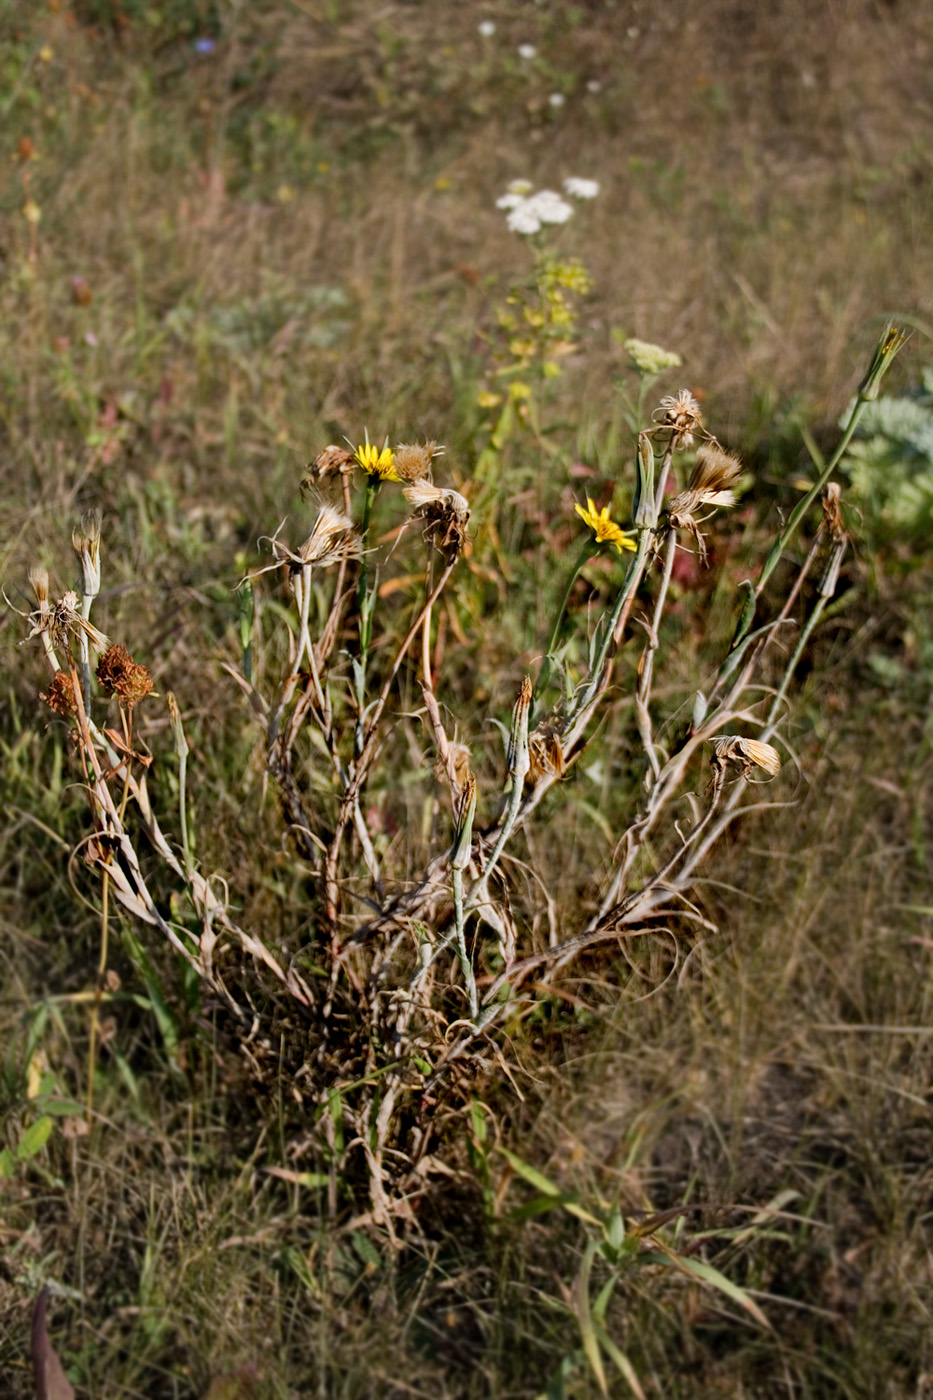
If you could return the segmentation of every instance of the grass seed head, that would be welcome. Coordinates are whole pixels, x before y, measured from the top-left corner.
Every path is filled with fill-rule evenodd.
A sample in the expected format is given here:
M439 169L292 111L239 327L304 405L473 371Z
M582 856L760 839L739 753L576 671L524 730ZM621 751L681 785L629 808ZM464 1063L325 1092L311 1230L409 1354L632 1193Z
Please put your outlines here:
M100 658L96 673L98 682L108 695L117 695L123 704L131 707L153 691L152 677L146 667L134 661L125 646L115 643Z

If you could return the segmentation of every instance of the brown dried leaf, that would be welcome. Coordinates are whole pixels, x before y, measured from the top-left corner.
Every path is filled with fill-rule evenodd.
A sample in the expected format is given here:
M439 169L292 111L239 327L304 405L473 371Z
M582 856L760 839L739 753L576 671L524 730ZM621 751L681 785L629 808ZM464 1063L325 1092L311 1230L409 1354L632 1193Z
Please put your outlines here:
M46 1286L40 1292L33 1310L31 1332L31 1349L37 1400L75 1400L75 1392L66 1375L61 1362L48 1338L46 1320L49 1296L49 1290Z

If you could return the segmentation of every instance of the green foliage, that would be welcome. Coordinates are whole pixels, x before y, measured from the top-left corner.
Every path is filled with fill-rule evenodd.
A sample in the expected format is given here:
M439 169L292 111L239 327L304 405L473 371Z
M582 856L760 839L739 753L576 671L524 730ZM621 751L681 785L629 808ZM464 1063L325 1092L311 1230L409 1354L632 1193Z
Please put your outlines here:
M881 396L867 404L843 464L851 483L852 499L862 513L869 538L875 546L906 545L928 540L933 523L933 367L925 368L917 389L899 396Z

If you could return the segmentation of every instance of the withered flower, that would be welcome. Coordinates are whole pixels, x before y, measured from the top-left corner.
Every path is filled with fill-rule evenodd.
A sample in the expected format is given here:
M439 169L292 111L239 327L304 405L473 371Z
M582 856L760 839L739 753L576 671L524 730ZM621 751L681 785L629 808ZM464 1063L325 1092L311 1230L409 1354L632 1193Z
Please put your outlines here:
M323 449L308 466L307 475L301 483L301 489L316 485L328 477L337 474L349 474L354 471L356 464L353 453L344 448L332 444Z
M735 488L744 470L738 458L726 452L715 443L704 443L698 450L694 466L687 488L671 501L668 512L668 520L671 528L688 530L695 538L701 558L705 562L707 557L704 539L699 529L699 521L695 512L704 507L727 507L735 504Z
M72 591L65 592L60 602L49 611L47 597L43 600L41 596L41 580L31 573L30 577L39 600L39 610L31 615L32 628L26 639L27 641L46 632L53 646L64 647L71 636L83 633L98 653L104 653L110 645L109 639L86 619L78 609L78 595ZM47 574L45 585L47 590Z
M779 773L781 766L780 756L773 746L764 742L739 736L720 736L711 740L714 750L711 760L711 765L718 776L725 773L727 765L731 763L741 767L743 778L749 781L753 767L759 767L773 777Z
M470 751L468 747L458 742L451 742L448 746L447 762L439 758L435 766L435 776L438 781L447 780L456 796L463 791L470 773Z
M303 542L294 550L278 538L278 530L271 540L274 562L248 576L255 578L286 563L293 574L307 566L326 567L350 558L359 558L362 554L362 541L349 516L341 510L329 505L322 505L310 532Z
M848 535L842 518L841 505L841 486L835 482L829 482L822 495L823 517L823 525L830 535L834 543L840 544L848 541Z
M664 396L660 401L659 408L655 413L661 415L659 426L671 430L671 446L676 450L693 446L694 434L702 428L700 405L688 389L683 389L675 395Z
M117 695L121 702L131 708L154 689L152 679L146 667L135 662L123 644L114 644L100 658L96 673L98 682L108 695Z
M433 441L427 441L422 444L401 444L395 449L394 460L394 468L399 478L404 482L413 483L429 476L434 458L445 450Z
M415 516L426 520L425 537L433 535L434 544L449 562L456 560L461 552L465 543L470 515L469 505L465 497L453 489L437 487L424 479L413 483L404 489L403 495L415 508Z
M54 676L46 693L40 692L39 698L45 703L56 713L65 717L76 717L79 713L79 707L77 702L73 677L68 673L59 670Z
M552 718L541 722L529 737L529 753L530 759L529 778L532 784L545 777L562 777L565 769L562 746L559 729Z

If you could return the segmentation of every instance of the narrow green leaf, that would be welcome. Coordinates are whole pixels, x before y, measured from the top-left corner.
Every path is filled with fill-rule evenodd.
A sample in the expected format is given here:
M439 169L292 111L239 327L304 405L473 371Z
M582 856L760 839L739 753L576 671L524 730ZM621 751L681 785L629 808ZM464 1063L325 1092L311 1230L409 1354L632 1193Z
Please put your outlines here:
M680 1255L658 1240L654 1240L660 1252L646 1252L640 1256L640 1262L651 1262L670 1263L680 1270L719 1290L738 1304L745 1310L764 1328L771 1330L769 1321L763 1312L742 1288L734 1283L713 1266L691 1258Z
M641 1386L636 1373L629 1359L616 1344L602 1326L594 1321L594 1329L598 1340L603 1349L615 1365L638 1400L646 1400L645 1393Z
M596 1332L590 1308L589 1297L589 1278L596 1247L595 1242L590 1242L585 1251L574 1289L575 1311L585 1355L603 1396L608 1396L608 1387Z
M553 1197L561 1197L562 1193L559 1188L552 1183L538 1171L506 1148L500 1146L499 1151L503 1154L516 1172L540 1192Z

